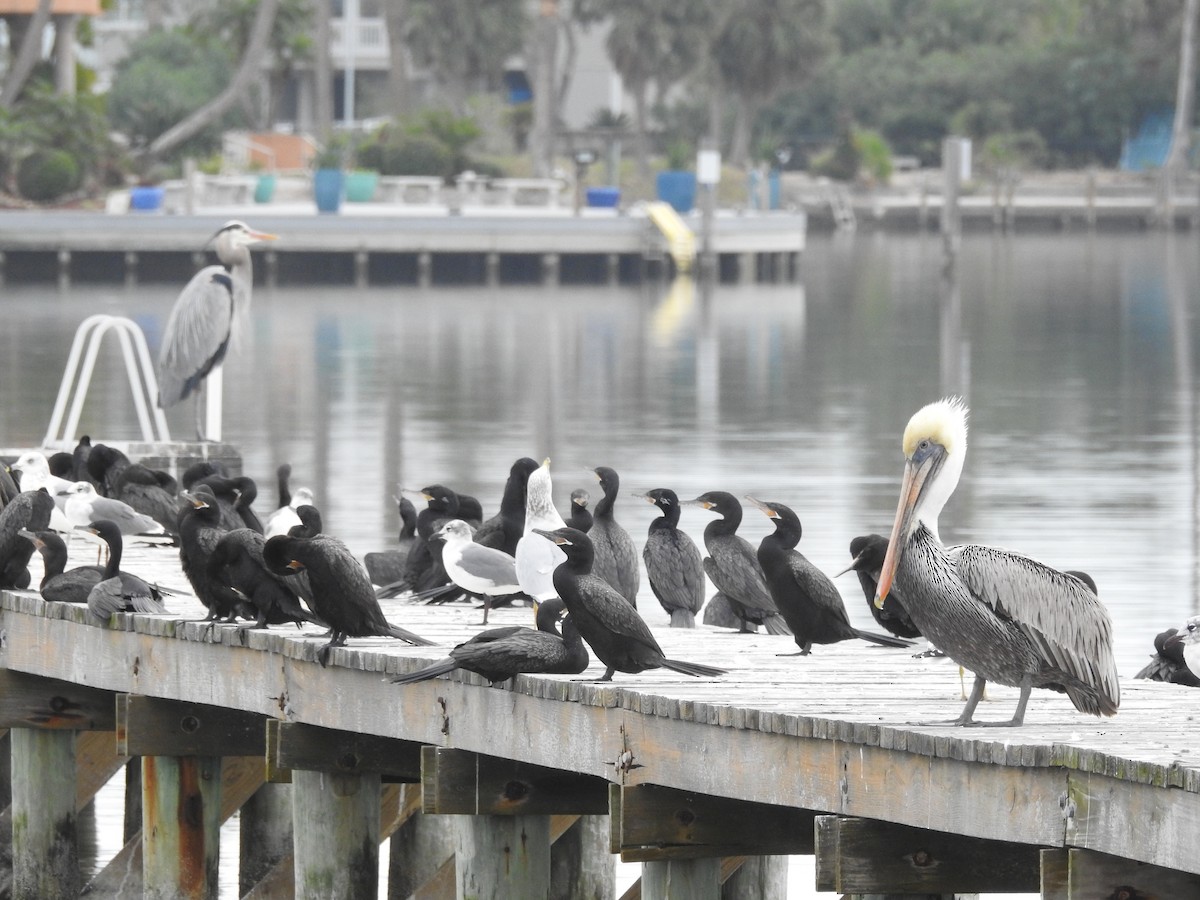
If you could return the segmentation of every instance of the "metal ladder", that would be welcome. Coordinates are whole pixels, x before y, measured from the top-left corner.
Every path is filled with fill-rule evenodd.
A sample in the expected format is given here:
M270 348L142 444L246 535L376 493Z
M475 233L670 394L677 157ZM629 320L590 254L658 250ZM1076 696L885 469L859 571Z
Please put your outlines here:
M157 406L158 386L143 332L132 319L97 313L86 318L77 328L43 446L49 447L73 442L103 337L111 330L115 331L122 353L136 412L144 441L170 442L170 436L164 412ZM63 419L73 390L75 394L63 428Z
M830 184L827 189L828 200L837 229L851 231L856 230L856 217L847 193L841 186Z

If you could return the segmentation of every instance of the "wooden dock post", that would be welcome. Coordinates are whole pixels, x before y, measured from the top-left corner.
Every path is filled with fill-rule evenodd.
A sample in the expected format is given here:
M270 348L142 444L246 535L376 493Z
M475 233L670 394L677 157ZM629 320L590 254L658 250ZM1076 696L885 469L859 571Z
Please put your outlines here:
M137 251L129 250L123 254L124 268L124 282L126 287L132 287L136 285L137 281L137 270L139 257Z
M143 897L147 900L215 900L218 896L221 761L219 757L144 756L142 762L143 804Z
M264 783L240 810L239 896L244 896L261 880L268 875L279 861L292 852L293 812L291 788L290 784Z
M607 815L581 815L551 846L551 896L558 898L570 898L574 900L610 900L615 896L616 858L609 848L611 826Z
M356 288L364 288L368 286L369 279L368 275L369 271L369 255L367 251L359 249L354 254L354 282Z
M542 280L544 286L554 287L559 285L560 275L561 259L559 253L544 253L541 258Z
M81 879L76 828L76 735L74 731L13 728L9 736L12 752L13 900L67 900L78 895Z
M787 900L788 856L779 855L746 857L738 868L726 879L721 888L721 900Z
M363 897L376 897L378 890L378 854L380 819L381 779L378 773L346 775L296 769L292 774L295 881L295 897L299 900L352 900Z
M720 900L721 894L720 872L722 860L714 857L697 859L652 861L643 863L642 888L642 900Z

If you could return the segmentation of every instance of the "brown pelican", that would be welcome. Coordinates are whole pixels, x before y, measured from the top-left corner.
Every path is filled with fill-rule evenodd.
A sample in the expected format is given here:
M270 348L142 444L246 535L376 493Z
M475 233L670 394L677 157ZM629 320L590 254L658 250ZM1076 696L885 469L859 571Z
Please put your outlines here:
M1021 555L989 546L970 544L946 548L938 534L938 515L958 484L967 447L967 407L956 397L926 405L910 419L903 436L905 467L897 513L878 583L876 604L881 606L895 581L914 623L932 643L976 676L972 692L955 724L1021 725L1033 686L1065 692L1077 710L1095 715L1114 715L1118 709L1120 693L1112 647L1112 625L1104 606L1079 579ZM972 717L988 680L1021 688L1016 713L1009 722L976 723Z

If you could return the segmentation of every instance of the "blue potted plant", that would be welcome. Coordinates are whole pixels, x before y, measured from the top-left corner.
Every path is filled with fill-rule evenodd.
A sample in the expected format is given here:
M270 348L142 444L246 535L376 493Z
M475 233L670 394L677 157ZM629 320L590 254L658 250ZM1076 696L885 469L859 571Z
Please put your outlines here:
M694 206L696 191L696 176L694 171L685 169L693 156L687 144L674 143L667 150L667 169L658 173L656 177L656 193L659 200L665 201L681 214L690 212Z
M344 140L338 136L334 136L314 157L313 191L318 211L322 213L338 213L343 198L345 187L344 167L346 163L347 146Z

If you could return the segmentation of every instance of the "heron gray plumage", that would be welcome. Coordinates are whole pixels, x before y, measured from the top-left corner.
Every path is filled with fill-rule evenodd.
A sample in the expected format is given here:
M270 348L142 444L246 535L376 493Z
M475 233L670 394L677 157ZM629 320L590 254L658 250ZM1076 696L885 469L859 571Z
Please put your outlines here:
M958 484L967 448L967 407L956 397L923 406L910 420L903 435L905 466L898 509L878 583L876 605L882 604L894 582L902 592L914 625L937 647L976 676L972 693L955 724L1021 725L1033 686L1065 692L1077 710L1095 715L1115 715L1120 700L1111 621L1099 599L1078 578L1022 555L990 546L968 544L947 548L939 539L938 516ZM1020 698L1012 720L1001 723L977 723L972 718L987 680L1020 688Z
M197 399L197 436L204 438L200 420L199 387L214 369L221 366L230 348L238 349L239 335L247 326L253 278L249 246L262 241L275 240L275 235L251 229L244 223L234 220L224 224L211 239L221 265L209 265L194 275L177 298L166 324L158 359L159 406L166 410L195 392Z

